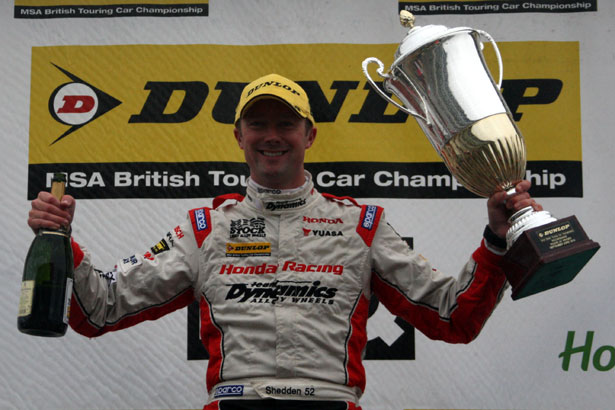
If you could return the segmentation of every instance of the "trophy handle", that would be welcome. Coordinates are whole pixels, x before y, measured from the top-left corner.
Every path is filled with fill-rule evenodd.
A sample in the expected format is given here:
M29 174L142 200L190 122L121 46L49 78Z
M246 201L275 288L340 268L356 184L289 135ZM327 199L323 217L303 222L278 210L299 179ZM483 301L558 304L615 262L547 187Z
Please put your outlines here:
M362 66L363 72L368 82L375 91L384 99L406 113L414 117L419 118L426 122L429 126L431 123L425 114L424 116L399 104L393 100L382 90L377 85L373 80L368 72L367 68L370 63L374 62L378 64L379 67L376 72L384 79L389 79L390 75L383 73L384 67L383 63L377 57L369 57L363 61ZM415 92L421 99L424 111L427 114L427 107L421 95L413 84L410 81L409 84L413 87Z
M491 43L494 49L496 56L498 64L499 72L499 80L497 84L499 90L501 89L501 85L503 77L503 65L499 49L495 41L491 35L484 31L480 30L476 30L482 37ZM481 42L481 48L484 46Z

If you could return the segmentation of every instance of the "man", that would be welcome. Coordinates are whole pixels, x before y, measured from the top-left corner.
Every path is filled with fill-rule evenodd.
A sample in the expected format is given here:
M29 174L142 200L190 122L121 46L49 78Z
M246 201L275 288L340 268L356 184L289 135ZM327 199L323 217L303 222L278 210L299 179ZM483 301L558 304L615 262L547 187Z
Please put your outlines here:
M203 208L191 210L186 221L173 229L149 252L120 260L110 278L97 275L87 251L74 241L75 277L70 323L75 331L91 337L158 317L198 300L200 304L202 340L210 355L207 373L208 403L204 409L355 409L366 384L362 356L367 339L366 324L370 297L373 291L392 313L399 315L429 337L455 343L473 341L502 296L506 281L498 263L504 251L508 214L527 206L542 209L527 193L530 183L524 180L516 186L518 194L508 199L503 192L494 194L487 202L489 220L484 239L456 279L442 274L410 249L386 221L382 208L318 193L304 167L304 152L313 145L317 132L306 94L297 84L274 73L256 80L245 87L237 108L234 135L251 170L245 198L237 196L214 200L215 209ZM59 202L44 191L33 201L28 223L33 230L71 224L76 202L68 195Z

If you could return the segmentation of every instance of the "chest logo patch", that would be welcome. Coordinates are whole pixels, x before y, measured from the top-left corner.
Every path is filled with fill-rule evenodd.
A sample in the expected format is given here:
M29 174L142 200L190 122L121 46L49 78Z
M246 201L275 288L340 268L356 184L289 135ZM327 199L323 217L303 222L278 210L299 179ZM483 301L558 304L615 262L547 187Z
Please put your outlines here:
M271 244L267 242L253 242L249 243L226 243L226 257L243 257L266 256L271 256Z

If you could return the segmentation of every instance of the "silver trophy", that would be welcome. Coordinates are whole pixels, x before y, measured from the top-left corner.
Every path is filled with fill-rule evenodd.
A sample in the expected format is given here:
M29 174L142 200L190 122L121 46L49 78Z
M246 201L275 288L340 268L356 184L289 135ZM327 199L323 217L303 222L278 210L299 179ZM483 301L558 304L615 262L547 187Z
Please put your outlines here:
M373 56L362 61L363 71L370 85L386 100L415 119L453 176L468 190L480 196L487 197L498 191L503 190L514 196L515 186L525 176L526 152L524 140L500 92L503 68L500 52L493 38L487 32L466 27L448 28L442 25L414 26L414 15L404 10L399 13L401 22L409 31L397 50L388 73L384 73L384 64ZM591 243L588 249L575 250L577 263L574 268L558 266L570 262L570 255L556 257L558 267L542 255L532 258L529 266L524 262L519 263L518 251L513 248L523 234L529 231L549 228L562 222L570 224L570 219L558 220L546 211L534 211L530 206L513 214L509 220L511 227L507 234L508 257L514 256L518 272L508 277L513 289L513 298L517 299L570 281L600 246L577 234L584 233L575 218L574 228L558 230L565 238L545 243L545 247L560 251L562 247L570 251L570 243ZM482 52L484 42L490 42L494 48L499 68L499 81L495 83L486 64ZM371 78L367 67L372 63L378 64L377 72L383 80L384 92ZM392 100L385 91L394 94L402 104Z

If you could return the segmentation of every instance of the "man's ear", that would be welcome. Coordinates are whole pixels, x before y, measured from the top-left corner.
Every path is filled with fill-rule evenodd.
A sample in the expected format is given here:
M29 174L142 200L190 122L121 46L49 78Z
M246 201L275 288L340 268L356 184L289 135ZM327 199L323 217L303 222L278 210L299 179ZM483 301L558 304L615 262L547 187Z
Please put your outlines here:
M243 144L243 140L241 132L236 126L233 131L234 133L235 138L238 143L239 147L243 150L244 148Z
M316 127L312 127L309 132L307 138L306 145L306 149L311 147L313 144L315 140L317 132L317 128Z

